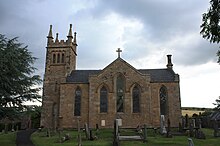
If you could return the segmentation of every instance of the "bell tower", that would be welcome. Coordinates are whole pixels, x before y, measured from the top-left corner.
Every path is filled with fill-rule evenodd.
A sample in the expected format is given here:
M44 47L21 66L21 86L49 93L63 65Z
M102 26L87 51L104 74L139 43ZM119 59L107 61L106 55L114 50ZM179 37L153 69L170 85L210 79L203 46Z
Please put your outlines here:
M47 38L46 57L45 72L44 76L43 93L43 99L42 106L44 113L42 113L41 124L43 126L50 128L57 128L58 124L59 110L59 104L60 92L59 88L61 83L65 83L66 79L66 78L72 71L76 69L76 60L77 52L76 54L77 47L76 36L76 32L74 32L74 37L72 34L72 24L70 24L70 26L66 41L62 40L59 40L59 35L57 32L56 35L55 42L54 40L52 30L52 25L50 25L49 33L48 34Z

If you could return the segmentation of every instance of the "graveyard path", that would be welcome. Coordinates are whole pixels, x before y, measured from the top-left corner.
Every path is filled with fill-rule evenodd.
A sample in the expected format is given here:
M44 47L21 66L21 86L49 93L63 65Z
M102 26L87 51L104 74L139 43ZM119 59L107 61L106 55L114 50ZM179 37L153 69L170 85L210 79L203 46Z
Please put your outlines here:
M16 145L17 146L34 146L34 145L31 140L30 137L31 139L31 134L36 130L30 129L26 130L24 130L17 132Z

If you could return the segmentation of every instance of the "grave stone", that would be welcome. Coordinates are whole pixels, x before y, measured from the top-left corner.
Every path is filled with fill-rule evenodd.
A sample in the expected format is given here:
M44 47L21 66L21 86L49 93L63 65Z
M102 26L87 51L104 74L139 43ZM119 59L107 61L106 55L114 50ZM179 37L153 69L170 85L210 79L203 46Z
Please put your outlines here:
M170 119L168 117L167 124L168 126L166 136L168 138L172 138L171 130L170 125Z
M202 122L200 118L198 120L198 126L200 130L202 127Z
M194 136L198 139L206 139L206 137L203 131L199 130L196 132L196 136Z
M215 118L213 125L214 124L213 126L214 130L214 137L220 137L220 134L218 126L218 122Z
M193 129L194 129L193 127L193 123L190 123L189 129L189 133L190 137L193 137L194 135Z
M117 120L114 120L114 135L113 146L119 146L120 144L119 145L118 131L118 124Z
M144 125L144 129L143 138L143 142L146 143L147 141L147 128L145 123Z
M194 129L196 126L196 124L195 119L192 119L192 124Z
M185 116L185 128L188 128L189 122L189 118L187 113Z
M79 119L77 119L77 123L78 135L78 139L77 137L78 142L78 146L82 146L82 144L81 140L82 142L81 138L80 125Z
M86 122L84 125L86 137L88 140L90 138L90 134L89 130L88 125Z
M103 128L106 124L105 125L105 120L101 120L101 125Z
M167 132L165 126L165 119L164 115L161 115L160 126L160 133L162 134L166 134Z
M182 129L186 128L186 122L185 117L182 117Z
M190 138L188 138L188 146L194 146L193 140Z

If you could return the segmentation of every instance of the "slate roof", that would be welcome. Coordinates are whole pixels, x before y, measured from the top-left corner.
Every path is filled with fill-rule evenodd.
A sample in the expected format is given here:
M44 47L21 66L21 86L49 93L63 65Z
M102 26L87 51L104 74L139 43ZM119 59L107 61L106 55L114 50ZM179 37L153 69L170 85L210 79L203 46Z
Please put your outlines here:
M215 112L211 114L210 117L211 120L215 120L215 119L219 121L220 121L220 112Z
M147 74L150 75L151 81L152 82L174 82L175 80L175 74L173 70L169 69L140 69L136 70L143 74ZM89 81L88 80L90 75L95 75L99 74L102 70L73 70L70 75L67 77L66 82L69 83L89 83Z

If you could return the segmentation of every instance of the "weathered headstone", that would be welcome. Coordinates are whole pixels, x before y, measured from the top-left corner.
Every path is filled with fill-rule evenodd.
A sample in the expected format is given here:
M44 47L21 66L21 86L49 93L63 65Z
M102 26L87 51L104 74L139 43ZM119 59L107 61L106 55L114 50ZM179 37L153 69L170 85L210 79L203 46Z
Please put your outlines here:
M165 126L165 116L163 115L161 115L160 126L160 133L162 134L166 134L167 132Z
M185 116L185 128L187 128L189 124L189 118L187 113Z
M193 123L190 123L189 130L189 136L192 137L194 136L194 131L193 133L194 128L193 127Z
M105 124L105 120L101 120L101 126L105 127L103 126L107 125Z
M192 124L194 129L196 126L196 124L195 119L192 119Z
M198 139L206 139L206 137L203 131L202 131L198 129L196 133L196 136L194 136Z
M119 145L118 131L118 123L116 119L114 122L114 135L113 146L119 146L120 144Z
M182 129L186 128L186 122L185 117L182 117Z
M168 125L167 130L166 137L168 138L172 138L171 130L170 125L170 119L168 117L167 124Z
M215 119L213 124L215 125L213 125L214 131L214 137L220 137L220 132L218 127L218 123L216 119Z
M143 142L146 143L147 141L147 128L145 123L144 125L144 129L143 138Z
M90 134L89 130L88 125L86 122L84 125L86 137L88 140L90 138Z
M188 138L188 146L194 146L193 140L190 138Z
M80 126L79 119L77 119L77 123L78 135L78 146L82 146L81 137Z

